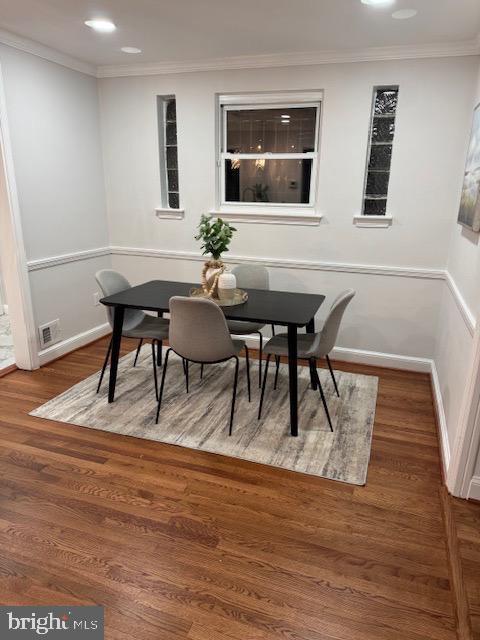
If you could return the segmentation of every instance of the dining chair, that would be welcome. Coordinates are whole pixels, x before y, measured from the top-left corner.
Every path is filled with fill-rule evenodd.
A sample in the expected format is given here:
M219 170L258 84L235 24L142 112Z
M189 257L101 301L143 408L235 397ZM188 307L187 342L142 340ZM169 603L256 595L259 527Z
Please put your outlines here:
M299 360L307 360L311 366L324 408L331 431L333 432L333 428L324 392L321 385L317 369L317 359L326 358L337 396L339 396L339 391L329 356L335 345L343 315L349 303L355 295L355 290L349 289L340 294L333 302L322 328L318 333L297 334L297 356ZM272 355L276 357L277 366L275 375L274 390L277 385L280 356L288 356L288 336L284 332L272 338L267 344L264 351L267 355L258 414L258 419L261 418L262 409L266 385L269 362Z
M233 394L230 413L229 436L232 432L238 379L239 361L238 354L245 348L248 397L249 403L251 399L250 386L249 351L244 341L232 339L223 313L217 304L208 299L174 296L170 300L169 348L166 353L157 407L156 422L158 424L170 352L174 352L183 359L188 393L188 366L189 362L201 364L215 364L234 359L235 363Z
M140 310L130 309L125 309L122 337L131 338L136 338L140 340L134 362L135 367L140 349L144 340L151 340L154 377L156 398L158 399L158 386L156 364L159 359L154 351L157 344L158 356L161 352L163 340L168 339L168 331L169 323L167 319L150 316ZM97 271L95 278L105 297L124 291L131 288L131 284L121 273L108 269ZM112 346L111 338L107 351L96 392L99 393L106 368L110 357ZM109 324L113 329L113 310L107 306L107 317Z
M254 289L269 290L269 273L266 267L256 264L250 265L239 265L233 268L232 272L236 277L238 287L246 289ZM244 321L227 320L228 329L232 335L242 335L258 334L260 339L259 354L259 387L261 386L262 374L263 342L263 335L261 330L265 327L265 323L260 323ZM275 329L272 323L272 335L275 335Z

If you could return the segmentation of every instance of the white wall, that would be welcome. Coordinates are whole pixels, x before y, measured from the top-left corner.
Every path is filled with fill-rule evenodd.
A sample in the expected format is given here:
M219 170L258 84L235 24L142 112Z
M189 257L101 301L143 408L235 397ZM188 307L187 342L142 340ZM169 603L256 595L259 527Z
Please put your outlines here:
M475 322L477 318L480 304L480 258L479 235L470 231L457 223L457 219L461 188L461 182L456 192L455 205L451 211L450 240L447 268L453 287L445 288L439 313L439 321L434 360L436 366L445 415L449 446L453 449L458 430L461 408L473 355L473 342ZM477 75L472 81L469 113L465 120L464 149L459 160L462 164L462 174L464 170L474 106L480 101L480 75L477 61Z
M199 251L193 238L200 215L215 207L215 93L323 88L325 95L322 124L318 206L324 217L319 227L240 224L231 251L235 256L262 257L276 261L289 260L403 267L425 269L424 279L401 276L343 272L342 268L309 270L273 269L273 283L280 288L335 293L342 286L355 286L358 292L339 341L343 347L427 358L433 358L438 311L443 293L443 283L435 278L435 271L445 269L452 222L452 212L457 209L467 135L464 123L471 118L472 89L478 60L466 58L326 65L279 69L264 69L103 79L99 83L108 216L111 244L117 247L134 247L142 250ZM373 85L399 83L400 93L388 209L395 217L391 229L359 229L352 224L353 215L360 212ZM159 221L153 212L160 204L156 95L175 94L177 98L180 185L182 204L186 210L184 221ZM200 263L135 256L115 255L112 261L135 280L150 275L195 279Z
M108 233L105 210L105 193L100 141L97 84L95 78L0 44L0 62L3 76L11 141L24 238L28 261L101 247L108 246ZM105 322L103 309L93 306L93 292L97 290L93 278L95 270L110 264L109 256L31 272L31 282L36 326L60 318L63 340Z

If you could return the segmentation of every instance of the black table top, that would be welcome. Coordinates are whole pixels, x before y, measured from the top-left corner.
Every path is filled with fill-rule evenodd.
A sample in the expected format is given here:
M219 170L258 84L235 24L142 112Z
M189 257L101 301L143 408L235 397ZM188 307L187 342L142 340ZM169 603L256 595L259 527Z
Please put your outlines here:
M258 322L269 324L305 326L315 315L326 297L322 295L265 290L248 289L248 299L246 303L230 307L221 307L228 319ZM100 300L102 304L113 307L118 306L135 309L168 312L170 298L177 295L188 296L192 288L200 286L198 284L155 280L131 288Z

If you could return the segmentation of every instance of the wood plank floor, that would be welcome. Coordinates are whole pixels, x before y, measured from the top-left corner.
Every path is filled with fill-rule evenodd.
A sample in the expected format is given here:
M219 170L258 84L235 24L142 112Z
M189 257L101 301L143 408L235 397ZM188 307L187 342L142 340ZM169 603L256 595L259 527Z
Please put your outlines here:
M438 447L429 376L346 364L337 367L380 376L378 403L367 487L357 487L191 450L28 417L28 412L100 368L107 344L102 340L34 372L15 371L0 380L0 594L4 604L104 604L107 639L178 640L330 640L452 640L457 637L440 496L441 479ZM464 516L466 554L472 553L479 567L480 555L468 547L474 516ZM124 352L135 346L125 341Z
M456 499L452 499L457 531L462 569L467 593L473 640L480 640L480 503Z

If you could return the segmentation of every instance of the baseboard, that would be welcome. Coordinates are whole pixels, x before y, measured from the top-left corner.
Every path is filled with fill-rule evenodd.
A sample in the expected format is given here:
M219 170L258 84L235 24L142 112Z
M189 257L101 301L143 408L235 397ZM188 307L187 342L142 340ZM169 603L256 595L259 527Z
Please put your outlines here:
M110 324L106 323L69 338L47 348L39 352L39 357L40 367L51 361L61 357L106 335L111 332Z
M446 417L438 374L434 361L432 359L431 364L431 378L435 409L439 434L439 440L442 458L444 476L444 480L447 476L448 468L449 468L451 455L448 434Z
M431 360L426 358L422 358L362 350L340 347L335 347L330 358L342 361L380 367L427 373L431 373ZM241 337L246 340L248 346L258 350L259 342L259 335L250 335Z
M469 489L467 498L475 500L480 501L480 476L473 476L471 480Z
M398 369L417 372L430 373L431 369L431 361L430 359L371 351L340 347L335 347L332 353L332 358L343 361L387 368Z

